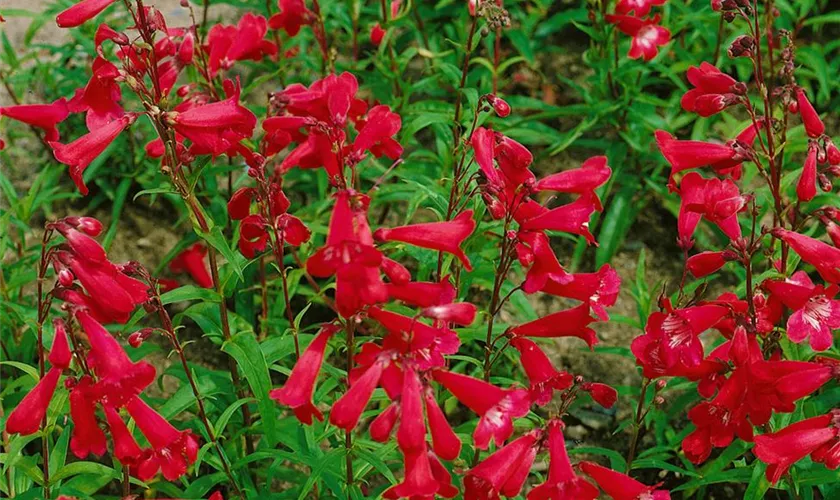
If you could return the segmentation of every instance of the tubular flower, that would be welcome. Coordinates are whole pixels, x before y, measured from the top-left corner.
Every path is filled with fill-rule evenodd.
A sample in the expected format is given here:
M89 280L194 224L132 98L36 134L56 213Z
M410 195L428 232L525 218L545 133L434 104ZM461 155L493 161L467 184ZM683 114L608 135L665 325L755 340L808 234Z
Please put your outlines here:
M37 432L46 415L48 407L56 388L62 371L68 367L71 359L71 355L68 344L64 324L61 320L55 320L55 336L49 356L51 367L35 386L21 401L8 416L4 430L11 434L29 435Z
M374 390L377 386L387 365L385 361L378 360L365 369L364 373L353 382L350 387L339 400L335 402L330 413L330 423L342 429L349 430L355 428L363 411L372 396Z
M817 192L816 184L817 182L817 145L812 143L809 147L805 163L796 187L796 194L800 202L806 202L811 200L816 196Z
M840 465L840 410L834 409L827 414L811 418L794 423L775 433L756 436L753 451L759 459L767 464L766 476L769 481L774 484L787 472L793 464L809 455L814 462L823 463L829 470L836 470Z
M306 349L296 363L288 379L282 388L274 389L269 393L270 397L281 404L291 407L300 421L308 425L313 422L313 417L323 421L323 415L314 404L312 400L317 379L323 360L328 340L340 328L332 323L323 326L319 332Z
M607 164L607 156L598 156L587 159L580 168L568 170L547 176L539 180L535 186L535 190L540 191L547 190L568 193L585 194L590 193L594 194L594 190L606 183L612 174L612 170ZM596 203L596 209L601 211L601 204L599 198L595 197Z
M607 321L609 317L606 308L611 307L615 304L620 288L620 278L614 268L605 263L596 273L584 273L567 275L567 279L562 281L550 280L542 287L541 291L552 295L580 300L588 304L592 311L603 321Z
M670 500L670 493L665 490L656 490L658 485L652 486L648 486L626 475L601 466L591 462L584 461L578 464L580 470L591 477L606 494L615 500Z
M360 120L356 123L359 133L353 142L353 152L360 153L366 150L378 157L385 156L394 161L401 156L403 149L399 143L392 138L401 128L401 116L391 111L390 107L383 105L379 105L372 108L367 114L364 120Z
M464 498L472 500L498 499L500 494L510 498L519 494L525 481L536 456L538 444L542 436L542 430L534 430L524 435L501 448L468 471L464 479Z
M454 287L450 282L448 277L444 277L440 282L410 282L399 284L393 282L386 285L389 297L417 307L428 308L435 306L450 304L456 298L456 291Z
M559 262L551 246L548 236L543 231L518 231L517 236L517 243L515 248L521 266L529 268L525 280L521 285L524 292L531 294L544 288L549 282L566 283L575 279L567 273Z
M97 422L95 413L97 397L95 388L93 386L93 380L89 377L84 375L72 389L69 396L70 404L70 414L74 424L70 444L70 449L78 458L83 459L91 453L97 456L103 455L106 450L106 437Z
M588 304L584 303L576 307L550 314L542 318L510 328L509 334L528 337L545 337L549 338L570 337L576 337L584 340L591 349L598 341L595 331L587 326L596 320L590 316L590 309Z
M718 68L711 64L704 62L698 67L691 66L687 73L688 82L695 87L682 95L681 105L684 110L691 112L696 112L703 117L711 116L740 101L739 96L734 93L735 87L738 83L735 79L726 74L721 72Z
M314 13L307 9L303 0L278 0L279 13L272 16L269 21L271 29L284 29L289 36L295 36L300 30L302 26L312 24L316 18Z
M762 286L793 311L787 322L787 336L793 342L800 343L810 336L810 345L816 351L823 351L829 349L833 343L832 331L840 327L840 301L833 298L838 291L837 285L832 285L827 289L822 286L815 285L805 271L800 271L784 281L768 280Z
M584 236L589 244L595 243L595 239L589 230L589 221L592 214L598 208L593 195L584 195L573 202L550 210L542 207L532 216L523 218L520 222L520 229L526 231L553 230Z
M384 492L383 497L388 499L407 498L432 498L437 495L446 498L452 498L458 493L451 483L451 476L435 457L427 451L425 443L424 442L419 450L408 452L403 451L405 467L405 477L402 483L397 484Z
M208 64L211 77L216 75L220 69L228 69L237 61L247 60L260 61L266 56L276 56L278 49L276 44L264 39L268 30L268 24L265 17L247 13L239 19L237 26L219 24L212 27L209 31L204 49L208 54Z
M520 362L528 377L530 384L530 396L533 403L543 406L550 402L555 390L564 391L573 385L573 376L566 371L560 372L555 369L548 357L536 343L524 337L514 337L509 343L520 352Z
M824 134L825 130L825 126L802 88L796 88L796 95L799 112L805 128L807 135L812 138L817 138Z
M731 168L743 160L736 149L731 145L689 140L678 140L668 133L658 129L655 133L657 144L662 154L672 167L671 176L682 171L706 166L710 166L716 170L722 165Z
M547 500L565 498L573 498L577 500L595 500L599 493L597 488L583 478L575 474L570 462L566 448L563 432L564 424L559 420L550 420L548 427L548 444L550 459L548 476L546 482L534 488L528 495L528 500Z
M386 301L388 297L388 291L379 274L379 267L382 261L382 255L373 245L373 238L367 220L368 197L344 190L338 193L331 218L326 244L315 252L306 262L307 272L316 277L326 277L336 274L336 304L341 315L347 318L358 312L362 307Z
M431 435L433 451L439 457L446 460L454 460L459 456L461 448L461 442L451 427L436 400L432 389L428 386L423 393L429 429Z
M696 278L704 277L717 271L725 265L727 261L725 252L706 251L692 256L687 259L686 266L689 272Z
M74 97L68 104L71 112L86 112L86 124L90 132L106 125L110 122L121 118L125 113L120 103L122 95L117 79L120 75L119 70L116 66L100 56L94 60L92 67L93 75L85 87L77 90Z
M476 223L473 219L473 213L471 209L461 213L452 220L433 223L425 223L389 228L380 228L374 234L374 239L378 241L399 241L423 248L441 251L455 255L461 262L467 271L471 271L472 267L468 258L461 248L462 243L475 231Z
M680 213L678 219L679 239L684 242L690 241L695 229L701 217L706 219L715 224L732 240L740 238L742 233L736 214L746 209L748 197L741 194L736 184L730 179L721 180L716 178L705 179L696 172L691 172L684 177L681 183L679 191L681 199Z
M189 430L185 431L179 431L140 398L135 396L128 402L126 409L151 445L151 450L147 450L141 458L139 468L146 477L151 477L160 469L166 479L170 481L174 481L186 473L188 467L196 461L198 450L198 443Z
M780 228L776 228L771 232L774 236L781 239L786 243L806 262L814 266L823 279L831 283L840 283L840 249L812 238L798 233Z
M114 407L124 406L130 399L139 394L150 384L155 380L155 368L145 361L133 363L119 344L87 311L80 310L75 313L77 319L87 335L90 346L90 352L88 360L94 371L99 378L94 387L99 397L104 403Z
M653 6L660 6L665 4L667 0L619 0L615 7L616 13L621 14L630 14L631 12L637 17L643 17L648 14Z
M527 391L520 389L502 389L479 379L447 371L436 371L433 376L462 403L481 416L474 433L475 446L480 449L487 449L492 438L498 446L502 446L503 442L513 433L513 418L522 417L528 413L530 400Z
M232 152L241 140L251 137L257 121L255 115L239 103L240 91L239 85L230 80L225 80L224 86L227 99L217 102L197 106L182 112L175 112L168 118L175 130L193 143L189 150L194 154L210 154L214 156Z
M151 472L151 474L146 474L147 471L138 471L137 466L144 452L140 447L116 410L110 406L105 405L103 408L114 445L114 455L123 465L127 466L143 480L147 480L154 476L156 470Z
M199 286L206 288L213 288L214 286L212 278L204 260L207 253L207 248L200 244L196 243L180 253L170 262L169 267L172 272L188 272Z
M670 31L664 27L657 25L661 17L657 15L650 19L641 19L637 17L625 15L607 15L605 18L608 23L615 24L618 29L627 35L632 36L631 47L627 56L633 59L642 58L646 61L652 60L658 53L658 47L667 44L670 40Z
M14 106L0 107L0 116L6 116L11 119L42 129L45 133L44 139L49 142L59 141L59 133L57 129L57 124L65 120L69 114L68 105L66 99L62 98L50 104L16 105Z
M432 306L426 308L421 311L421 316L430 318L449 323L455 323L464 326L468 326L474 321L477 311L477 307L473 304L465 302L456 303Z
M69 28L78 26L95 17L114 2L116 0L82 0L58 14L56 18L56 24L62 28Z
M664 312L655 312L650 315L645 330L647 336L656 337L661 335L664 341L659 352L666 369L670 369L678 365L689 368L698 366L704 358L703 346L699 339L699 335L719 322L728 312L728 308L718 305L701 305L678 309L669 309Z
M59 162L68 165L70 176L83 196L88 194L88 189L83 180L83 174L88 165L101 154L116 138L121 133L135 121L136 116L132 114L126 114L83 136L70 143L66 144L55 142L50 143L55 157Z
M593 400L603 407L606 408L611 408L617 400L617 391L612 387L606 384L600 383L591 383L587 382L581 385L581 389L589 393Z

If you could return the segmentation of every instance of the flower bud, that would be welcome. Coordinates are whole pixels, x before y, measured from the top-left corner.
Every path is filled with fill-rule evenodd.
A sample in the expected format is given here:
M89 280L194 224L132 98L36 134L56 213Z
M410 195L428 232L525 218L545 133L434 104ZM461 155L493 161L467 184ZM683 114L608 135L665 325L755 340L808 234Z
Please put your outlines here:
M832 191L833 187L831 182L825 174L820 173L818 176L818 180L822 191L827 193Z
M667 385L667 381L664 379L660 379L658 380L657 380L655 385L656 391L660 391L664 389Z
M748 35L741 35L733 41L728 50L728 55L733 58L742 57L748 57L752 55L752 52L755 46L755 42L754 38Z
M665 398L661 396L656 396L653 400L653 404L656 406L662 406L665 402Z
M58 280L61 286L68 287L72 286L75 279L75 277L70 270L65 268L58 272Z
M504 100L500 98L494 96L491 101L496 114L502 118L506 117L511 113L511 109L508 103Z
M102 223L96 219L91 217L80 217L78 220L77 228L81 231L90 236L95 237L101 234L103 227Z
M831 140L827 140L825 146L827 158L828 163L833 166L836 165L840 165L840 151L837 147Z
M128 342L132 347L137 348L141 346L144 341L154 333L154 328L144 328L129 335Z

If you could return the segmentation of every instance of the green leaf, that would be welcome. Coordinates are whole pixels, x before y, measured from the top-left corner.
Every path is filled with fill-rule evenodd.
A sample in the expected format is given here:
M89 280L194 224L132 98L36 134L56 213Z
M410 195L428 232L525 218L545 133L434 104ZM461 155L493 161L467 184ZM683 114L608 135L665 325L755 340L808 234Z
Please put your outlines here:
M50 481L57 481L81 474L89 474L97 476L107 476L113 478L119 477L119 474L113 468L94 462L82 461L68 464L59 469L54 476L50 477Z
M194 300L200 300L204 302L220 302L220 296L215 290L191 285L184 285L161 295L161 300L164 305L178 302Z
M279 441L276 429L276 404L269 396L271 385L268 367L259 344L253 334L249 332L242 332L233 336L222 345L222 350L233 357L242 371L257 401L264 432L271 446L275 446Z
M230 247L220 227L215 226L208 232L199 232L200 236L217 250L227 261L233 268L240 280L244 281L244 277L242 268L239 264L239 259L237 254Z

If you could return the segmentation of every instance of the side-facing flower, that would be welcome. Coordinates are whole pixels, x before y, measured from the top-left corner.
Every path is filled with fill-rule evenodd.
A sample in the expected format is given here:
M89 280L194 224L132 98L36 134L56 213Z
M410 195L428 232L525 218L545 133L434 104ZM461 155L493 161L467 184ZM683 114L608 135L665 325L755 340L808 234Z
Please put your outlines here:
M667 44L670 40L670 31L667 29L657 24L660 18L658 15L648 19L643 19L636 17L625 15L607 15L605 18L608 23L615 24L618 29L627 35L632 36L631 46L627 56L633 59L642 58L646 61L652 60L658 53L658 47Z
M140 469L146 471L155 471L159 468L167 480L174 481L186 473L188 467L196 461L199 446L196 440L189 431L179 431L170 424L167 420L138 397L134 397L128 402L126 409L150 444L152 449L147 451L141 459Z
M665 490L657 490L658 485L652 486L648 486L626 475L604 467L592 462L584 461L578 464L580 470L590 476L606 494L615 500L670 500L670 493Z
M44 139L49 142L59 141L59 133L57 129L57 124L65 120L69 114L68 105L66 99L62 98L49 104L16 105L12 106L0 107L0 116L5 116L9 118L44 130L45 134Z
M431 223L425 223L389 228L380 228L374 234L374 239L378 241L399 241L423 248L441 251L455 255L461 262L467 271L471 271L472 267L468 258L461 248L462 243L475 231L476 223L473 219L473 213L471 209L458 214L453 220Z
M824 463L827 468L834 470L840 467L840 410L835 409L827 414L803 420L790 425L779 431L773 433L756 436L753 451L759 460L767 464L766 476L769 481L774 484L787 472L793 464L810 455L814 462Z
M192 277L199 286L206 288L213 288L213 281L204 259L207 253L207 248L199 243L196 243L178 254L169 264L170 270L175 273L186 272Z
M740 101L739 96L733 93L738 82L733 78L722 72L715 66L704 61L699 67L691 66L687 72L687 77L690 84L694 86L681 97L681 105L684 110L691 112L696 112L701 116L706 117L711 116Z
M522 436L501 448L468 471L464 479L464 498L480 500L498 499L500 494L509 497L513 497L519 494L525 481L536 456L537 450L542 434L542 430L534 430Z
M840 327L840 301L833 299L839 288L834 284L827 289L822 286L815 285L805 271L799 271L785 281L773 280L768 280L762 286L793 311L787 322L787 336L793 342L799 343L810 337L810 345L816 351L823 351L829 349L833 343L832 331Z
M548 357L536 343L524 337L514 337L509 343L520 352L520 362L528 377L530 384L530 396L533 403L543 406L549 403L555 390L562 391L572 386L573 380L572 375L565 371L561 372L555 368Z
M796 88L796 97L800 115L806 130L807 135L812 138L817 138L824 134L825 130L825 126L821 119L802 88Z
M78 26L95 17L114 2L116 0L81 0L81 1L59 13L56 18L56 24L62 28L69 28Z
M534 488L528 495L528 500L551 500L561 498L573 498L577 500L595 500L599 493L597 488L574 472L567 452L563 433L564 425L561 420L553 419L548 424L548 446L550 459L548 477L544 483Z
M587 326L596 320L591 317L589 306L586 302L576 307L556 312L536 320L510 328L509 334L528 337L545 337L549 338L568 337L577 337L585 341L591 350L598 341L595 331Z

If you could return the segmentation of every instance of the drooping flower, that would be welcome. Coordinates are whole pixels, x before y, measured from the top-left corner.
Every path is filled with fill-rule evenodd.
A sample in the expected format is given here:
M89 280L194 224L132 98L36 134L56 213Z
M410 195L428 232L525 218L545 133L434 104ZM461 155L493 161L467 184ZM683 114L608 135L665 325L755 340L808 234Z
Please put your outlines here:
M725 252L706 251L692 256L687 259L686 266L687 270L696 278L704 277L717 271L725 265L727 261Z
M85 169L112 143L114 139L135 121L137 115L131 114L126 114L82 136L71 143L63 144L56 142L50 142L55 158L60 162L68 166L70 175L80 192L84 195L88 195L88 189L82 177Z
M796 88L796 95L799 112L805 128L807 135L812 138L817 138L824 134L825 130L825 126L802 88Z
M551 246L548 236L543 231L518 231L517 236L517 243L515 247L520 264L524 267L529 267L526 277L521 286L523 291L530 294L544 289L548 283L567 283L575 279L565 271L559 262L554 251Z
M793 464L809 455L814 462L823 463L829 470L836 470L840 465L840 410L835 409L827 414L803 420L790 425L779 431L773 433L756 436L753 451L758 459L767 464L766 476L769 481L774 484L787 472Z
M461 248L462 243L475 231L476 223L473 219L473 210L467 210L457 215L453 220L431 223L425 223L389 228L380 228L374 234L374 239L378 241L399 241L423 248L441 251L455 255L461 262L467 271L471 271L472 267L468 258Z
M144 452L138 444L117 411L110 406L106 405L103 408L114 445L114 455L123 465L128 467L138 474L141 480L147 480L152 478L157 471L155 470L148 474L144 470L137 471L139 462Z
M566 448L563 432L564 425L561 420L553 419L548 424L548 444L550 459L548 476L545 482L531 490L528 495L528 500L549 500L563 498L573 498L577 500L595 500L599 493L597 488L574 472Z
M174 427L162 416L138 397L133 397L125 407L142 433L150 443L152 449L146 451L141 459L140 470L156 472L159 468L168 481L174 481L186 473L188 467L195 462L199 448L198 443L189 430L179 431Z
M745 209L749 198L741 194L738 187L732 179L721 180L717 178L705 179L696 172L690 172L682 180L679 191L681 202L678 224L679 238L682 243L690 241L701 217L717 225L729 238L734 240L741 237L741 229L738 221L737 214Z
M386 301L388 297L388 291L379 274L379 266L382 261L382 255L373 245L373 238L367 220L367 209L370 201L367 196L344 190L336 194L336 202L330 221L326 244L315 252L306 262L307 271L314 277L326 277L336 274L336 305L341 315L347 318L359 311L362 307Z
M0 116L6 116L11 119L42 129L45 133L44 139L49 142L59 141L59 133L57 129L57 124L65 120L69 114L69 111L66 99L62 98L50 104L16 105L12 106L0 107Z
M432 498L438 495L447 498L453 498L458 491L451 485L451 478L444 468L438 463L439 468L433 466L433 460L438 461L427 452L425 441L418 450L403 451L405 467L405 478L402 482L390 488L383 493L383 497L388 499L407 498Z
M86 111L86 125L91 132L123 116L125 112L120 104L121 96L120 87L116 80L120 76L119 69L113 64L101 57L97 57L94 61L92 67L93 75L85 87L77 90L74 97L68 104L71 111L77 113Z
M367 150L377 157L385 156L394 161L401 156L403 148L393 137L401 129L401 118L399 114L392 112L389 106L379 105L370 109L364 120L357 121L356 126L359 132L353 143L353 152L360 153Z
M448 277L444 277L438 282L409 282L400 284L392 282L386 285L389 297L417 307L427 308L435 306L450 304L456 298L456 291L454 287L450 282Z
M462 403L481 416L474 433L475 446L480 449L487 449L492 438L497 446L501 446L504 442L513 433L513 418L522 417L528 413L530 399L527 391L520 389L502 389L482 380L449 371L440 370L433 373L435 378L440 383Z
M815 285L805 271L799 271L785 281L768 280L762 286L793 311L787 322L787 336L793 342L800 343L810 337L810 345L816 351L823 351L829 349L833 343L832 331L840 327L840 301L833 298L838 291L837 285L832 285L827 289L820 285Z
M59 13L56 18L56 24L62 28L69 28L78 26L95 17L114 2L116 0L81 0L81 1Z
M665 490L657 490L658 485L648 486L624 474L601 466L592 462L584 461L578 464L580 470L590 476L606 494L615 500L670 500L670 493Z
M227 98L221 101L215 102L194 107L183 112L171 112L168 120L177 132L192 142L190 150L193 154L210 154L214 156L218 156L232 150L240 141L251 137L257 121L254 114L239 103L241 89L238 84L226 79L224 86Z
M605 263L596 273L582 273L567 275L567 279L560 281L549 279L541 289L542 292L557 296L570 298L586 302L602 322L610 319L606 309L614 305L618 295L621 283L620 278L614 268Z
M358 423L360 417L379 382L387 363L381 360L377 360L365 369L364 373L354 381L341 398L335 402L330 413L329 423L346 430L352 430Z
M543 406L549 403L555 390L562 391L572 386L573 376L567 372L561 372L555 369L548 357L536 343L524 337L514 337L509 344L519 351L521 364L527 375L530 383L530 396L533 403Z
M739 96L734 93L734 86L739 83L733 78L722 72L715 66L704 61L699 67L691 66L687 72L688 81L695 87L686 92L681 99L681 105L684 110L691 112L696 112L703 117L711 116L740 101Z
M662 154L672 167L671 176L682 171L706 166L710 166L717 171L722 165L729 169L743 161L738 152L732 145L690 140L678 140L670 134L662 130L656 130L655 135L657 144Z
M658 47L667 44L670 40L670 30L656 24L661 20L659 15L654 16L653 18L647 19L625 15L608 15L604 17L608 23L615 24L618 30L632 37L631 46L627 56L633 59L642 58L646 61L652 60L658 53Z
M69 447L76 457L83 459L91 453L97 456L103 455L106 450L106 437L97 422L95 413L97 397L92 378L84 375L72 389L69 396L70 404L70 414L74 424Z
M796 187L796 194L800 202L806 202L811 200L816 196L817 192L816 184L817 182L817 145L812 143L809 147L803 169Z
M586 302L576 307L556 312L530 322L509 328L509 334L530 337L544 337L548 338L571 337L576 337L584 340L591 349L598 341L595 331L587 326L596 320L591 317L589 306Z
M590 193L594 194L594 190L608 181L613 171L607 164L607 156L598 156L587 159L580 168L568 170L550 175L539 180L535 186L535 190L540 191L546 190L569 193L583 194ZM601 209L600 200L595 196L597 210Z
M328 340L340 328L334 324L327 324L322 327L320 331L305 350L296 363L288 379L282 388L274 389L269 393L270 397L281 404L291 407L300 421L308 425L313 422L313 417L323 421L323 415L314 404L312 400L316 382L323 360Z
M464 479L464 498L480 500L498 499L500 494L509 497L514 497L520 492L536 456L538 444L542 436L542 430L534 430L522 436L501 448L468 471Z
M204 260L207 253L207 247L197 243L179 253L170 263L169 267L171 271L176 273L183 272L188 272L198 285L205 288L213 288L214 286L212 278Z
M550 230L564 232L584 236L589 244L595 243L595 239L589 230L589 221L592 214L597 208L594 195L585 195L572 202L550 210L540 207L535 214L517 219L520 223L520 230L531 231Z
M46 415L48 407L56 388L62 371L68 367L71 359L64 323L60 319L54 322L55 328L55 336L49 356L51 367L30 392L26 394L21 401L8 416L4 430L11 434L29 435L37 432Z
M121 407L128 401L139 394L150 384L155 380L155 368L146 361L132 362L125 351L104 327L100 324L85 310L78 310L75 316L87 335L90 346L88 361L98 378L94 387L99 397L104 403L114 407Z
M432 442L433 451L439 457L445 460L454 460L459 456L461 448L461 441L455 433L446 418L445 415L435 399L434 393L431 387L427 387L423 394L425 404L427 420Z
M806 262L814 266L822 278L826 281L832 283L840 283L840 249L820 241L793 231L780 228L775 228L771 233L776 237L781 239L786 243Z

